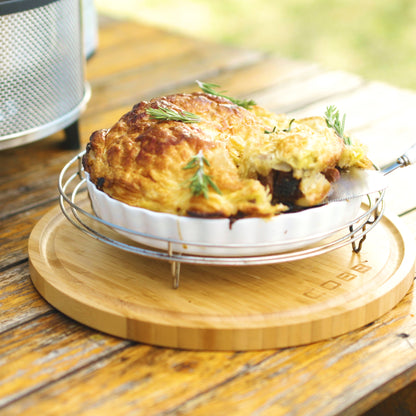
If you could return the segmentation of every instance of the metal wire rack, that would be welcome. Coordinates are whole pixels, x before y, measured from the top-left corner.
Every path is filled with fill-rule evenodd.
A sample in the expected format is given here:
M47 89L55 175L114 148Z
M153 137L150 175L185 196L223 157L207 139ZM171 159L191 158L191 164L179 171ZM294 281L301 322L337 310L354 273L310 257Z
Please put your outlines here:
M172 274L172 285L175 289L179 287L180 275L180 267L182 263L206 265L237 266L274 264L304 259L323 254L351 244L354 252L358 253L361 249L367 235L382 218L384 211L384 198L385 190L368 197L369 202L364 211L353 220L342 227L343 233L336 232L342 230L331 230L329 237L323 236L321 242L313 246L302 249L272 254L247 256L207 256L186 254L173 250L177 245L212 246L211 244L192 242L159 237L126 229L101 219L91 211L84 207L87 196L86 180L82 165L82 158L85 152L81 152L66 164L59 175L59 203L63 214L74 226L91 237L116 248L143 256L170 262ZM166 250L158 249L137 244L132 241L128 242L112 230L130 233L150 239L166 242ZM215 245L215 247L223 247L226 252L230 245ZM246 243L242 248L251 248ZM311 240L318 236L312 235ZM290 243L297 242L291 239Z

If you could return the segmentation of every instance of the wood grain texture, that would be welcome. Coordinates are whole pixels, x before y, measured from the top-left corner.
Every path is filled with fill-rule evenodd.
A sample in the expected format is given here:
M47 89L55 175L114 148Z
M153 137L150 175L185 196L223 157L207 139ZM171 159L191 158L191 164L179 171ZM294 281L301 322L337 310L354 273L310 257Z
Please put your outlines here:
M0 333L5 332L21 323L34 319L43 314L51 312L52 308L34 289L29 276L28 266L27 262L8 269L1 274L0 287L2 309L1 310Z
M132 106L138 101L185 89L192 83L196 89L195 79L203 79L210 75L216 74L219 67L226 70L259 62L259 54L251 52L243 53L227 48L218 49L214 45L208 44L202 48L195 45L188 51L178 54L143 67L136 67L131 70L111 75L115 82L108 83L108 77L95 79L92 83L93 91L99 92L99 100L95 100L93 95L89 108L90 111L105 111L112 107L128 105ZM169 77L166 77L166 66L169 66ZM103 60L109 57L102 57Z
M0 357L8 357L2 360L0 368L0 408L19 397L28 394L61 377L82 368L89 363L95 362L99 357L108 355L128 344L120 342L117 338L105 337L77 324L61 315L55 313L42 315L37 319L12 328L7 332L0 334Z
M139 415L199 415L228 413L242 415L264 414L283 415L361 414L371 405L363 400L363 396L370 396L394 374L399 381L393 387L400 389L407 378L400 377L407 367L411 356L416 363L414 346L411 342L416 336L414 317L416 310L413 296L410 292L392 311L365 328L327 341L294 348L248 352L217 352L176 350L139 345L132 345L79 369L37 391L34 391L8 407L9 414L22 414L29 409L39 414L50 415L60 414L73 415L111 414L124 415L131 413ZM372 397L370 404L385 398L392 390L381 391L377 398ZM58 338L71 327L60 326L55 328ZM378 360L368 360L376 355ZM405 332L409 338L402 337Z
M27 260L28 253L27 255L28 240L30 233L35 225L40 219L44 215L56 204L56 198L54 195L52 202L42 204L34 207L28 207L27 211L9 217L0 221L0 247L1 269L5 269L16 264Z
M386 218L367 236L366 247L358 254L353 253L350 246L306 260L267 266L233 267L208 267L189 265L182 267L181 278L182 282L178 290L171 289L169 264L122 251L91 238L72 226L57 207L45 216L34 229L29 240L29 256L32 280L38 290L52 305L73 318L96 329L125 338L156 345L191 349L244 350L284 347L314 342L344 333L373 321L396 305L408 290L414 276L415 248L412 236L405 234L397 218L394 222Z

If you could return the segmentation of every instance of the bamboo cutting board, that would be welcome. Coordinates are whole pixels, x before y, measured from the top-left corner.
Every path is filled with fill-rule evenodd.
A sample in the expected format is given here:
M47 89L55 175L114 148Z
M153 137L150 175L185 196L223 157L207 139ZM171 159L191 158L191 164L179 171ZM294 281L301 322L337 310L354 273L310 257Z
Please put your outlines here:
M414 278L415 254L414 240L395 217L385 218L369 233L360 253L353 253L350 245L313 258L280 264L261 266L203 266L183 264L181 270L181 283L178 289L172 289L169 262L149 259L114 248L90 237L69 223L58 206L42 218L32 231L29 241L30 274L34 285L47 301L63 313L84 324L112 335L160 346L189 349L228 350L250 350L292 346L318 341L356 329L373 321L394 307L407 292Z

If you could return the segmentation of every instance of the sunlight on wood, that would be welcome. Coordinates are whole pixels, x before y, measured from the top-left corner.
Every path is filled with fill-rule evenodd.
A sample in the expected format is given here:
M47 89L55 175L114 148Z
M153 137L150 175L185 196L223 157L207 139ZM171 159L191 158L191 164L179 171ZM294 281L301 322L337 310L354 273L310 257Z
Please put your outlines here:
M340 69L356 73L367 78L385 81L398 86L416 89L416 72L412 70L416 65L416 45L414 41L416 30L414 19L416 15L416 2L382 2L347 0L340 4L325 0L296 0L289 2L234 0L120 0L116 2L109 0L95 0L99 12L114 17L132 19L196 37L274 53L284 57L305 59L322 64L330 69Z

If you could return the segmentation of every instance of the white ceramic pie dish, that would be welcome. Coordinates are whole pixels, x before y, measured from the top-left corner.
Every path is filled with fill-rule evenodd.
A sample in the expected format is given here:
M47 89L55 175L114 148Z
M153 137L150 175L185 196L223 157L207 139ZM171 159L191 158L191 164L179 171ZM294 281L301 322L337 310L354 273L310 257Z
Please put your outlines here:
M172 241L173 251L187 254L209 256L249 256L281 253L303 248L326 238L347 226L358 216L362 198L356 198L346 201L336 202L294 213L281 214L271 219L253 218L245 218L233 221L226 219L211 219L187 217L157 212L130 206L112 198L98 189L89 179L88 173L86 173L88 191L95 214L101 219L124 230L115 228L115 230L135 241L154 248L168 250L168 240Z

